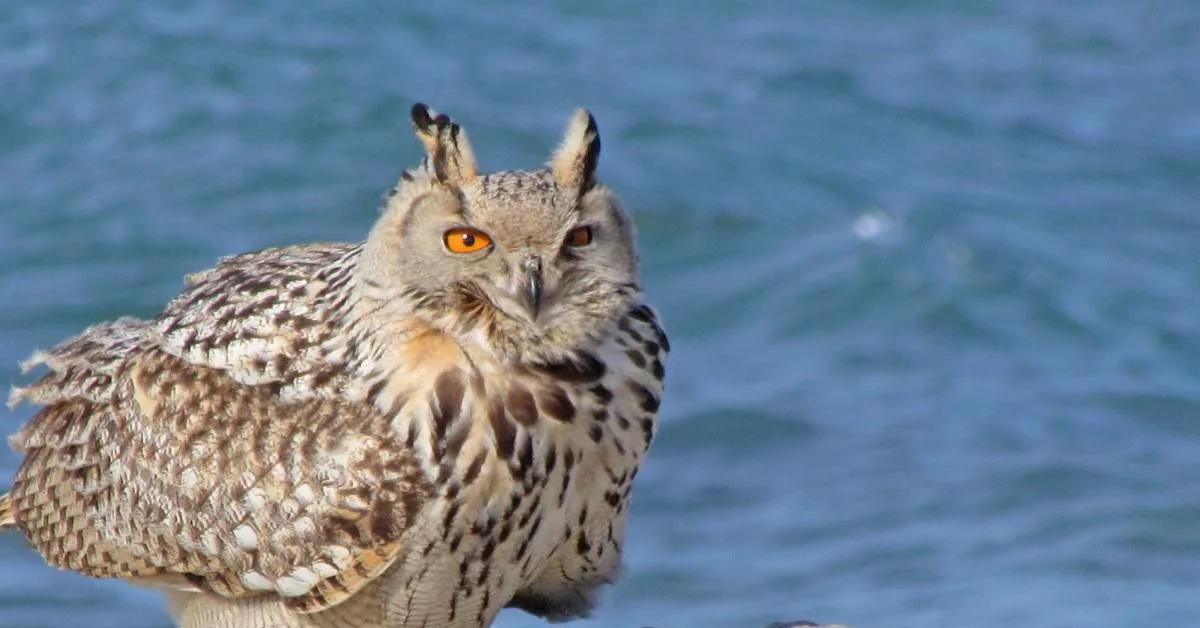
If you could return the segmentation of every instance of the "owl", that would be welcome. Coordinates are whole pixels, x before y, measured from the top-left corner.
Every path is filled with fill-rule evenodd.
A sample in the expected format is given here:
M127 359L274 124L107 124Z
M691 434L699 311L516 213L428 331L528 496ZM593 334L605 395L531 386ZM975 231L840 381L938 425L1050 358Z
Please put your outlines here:
M557 621L586 615L599 589L618 575L633 482L656 430L668 342L654 311L643 301L632 222L612 191L596 180L600 141L594 118L584 109L575 113L546 169L481 173L464 129L419 103L411 120L426 155L387 195L380 216L363 242L292 245L225 258L215 268L187 277L184 290L153 320L126 318L96 325L27 361L22 368L47 367L40 380L12 390L10 406L26 401L42 407L9 441L24 457L9 493L0 498L0 526L18 529L50 565L96 577L118 578L165 591L174 621L186 628L381 627L485 627L507 606Z

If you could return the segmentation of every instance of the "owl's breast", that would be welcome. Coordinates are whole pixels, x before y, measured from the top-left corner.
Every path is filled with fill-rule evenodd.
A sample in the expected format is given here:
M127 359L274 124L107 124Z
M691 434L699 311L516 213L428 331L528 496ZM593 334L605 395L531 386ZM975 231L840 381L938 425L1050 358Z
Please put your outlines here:
M451 608L490 613L514 600L528 600L529 591L546 591L548 596L571 597L564 585L590 590L615 578L620 561L629 498L637 470L656 428L660 381L653 364L662 358L623 334L563 364L504 366L461 353L437 338L424 339L427 345L407 348L409 366L370 386L372 403L388 415L402 445L415 453L433 490L406 542L409 566L421 565L422 577L434 584L405 583L406 590L424 587L453 592L444 602Z

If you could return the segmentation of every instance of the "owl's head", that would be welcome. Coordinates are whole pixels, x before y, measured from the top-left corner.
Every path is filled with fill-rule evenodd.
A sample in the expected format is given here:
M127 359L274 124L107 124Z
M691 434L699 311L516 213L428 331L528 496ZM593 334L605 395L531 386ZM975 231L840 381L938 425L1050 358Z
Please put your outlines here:
M405 172L388 196L383 213L368 238L358 272L359 285L374 301L390 303L465 342L477 342L509 359L558 357L589 345L640 297L632 223L613 193L595 179L601 145L595 121L586 110L578 110L570 120L564 138L545 169L480 173L464 129L419 103L412 108L412 123L427 152L419 167Z

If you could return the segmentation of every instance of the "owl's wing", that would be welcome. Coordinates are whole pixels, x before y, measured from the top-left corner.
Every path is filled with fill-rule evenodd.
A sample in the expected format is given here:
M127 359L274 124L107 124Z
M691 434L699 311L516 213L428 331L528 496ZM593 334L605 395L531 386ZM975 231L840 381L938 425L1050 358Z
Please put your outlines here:
M99 577L118 577L175 586L187 585L234 597L274 592L295 608L309 613L342 602L386 568L401 552L401 537L432 490L408 444L400 441L384 416L369 404L329 395L281 396L281 384L273 378L253 386L238 380L231 369L196 363L164 349L163 336L152 322L124 319L93 328L30 361L47 365L50 372L28 388L15 389L10 403L28 400L44 406L10 442L27 454L8 498L17 523L49 563Z

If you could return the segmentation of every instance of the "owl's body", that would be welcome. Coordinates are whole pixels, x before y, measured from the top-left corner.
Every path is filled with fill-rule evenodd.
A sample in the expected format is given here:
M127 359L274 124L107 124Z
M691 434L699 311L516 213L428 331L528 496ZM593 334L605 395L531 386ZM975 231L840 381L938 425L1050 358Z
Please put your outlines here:
M667 340L635 282L631 230L616 200L592 179L598 143L591 120L577 118L549 170L478 175L464 134L444 117L432 118L418 106L413 121L429 152L421 168L406 174L366 243L318 244L267 250L223 260L217 268L190 277L186 289L153 321L126 319L93 327L30 361L48 366L49 375L12 395L44 406L11 441L26 455L10 494L0 500L0 523L17 525L50 564L95 576L122 578L167 590L180 625L195 628L486 626L505 605L560 619L586 614L597 588L617 576L633 477L655 431ZM466 250L464 232L490 247ZM440 250L422 241L436 233Z

